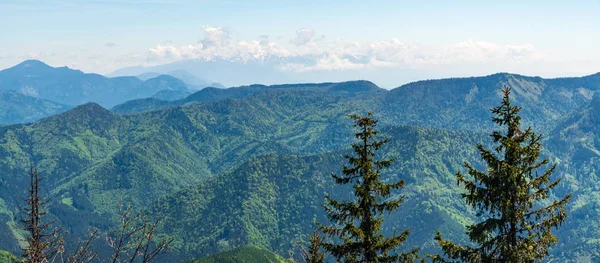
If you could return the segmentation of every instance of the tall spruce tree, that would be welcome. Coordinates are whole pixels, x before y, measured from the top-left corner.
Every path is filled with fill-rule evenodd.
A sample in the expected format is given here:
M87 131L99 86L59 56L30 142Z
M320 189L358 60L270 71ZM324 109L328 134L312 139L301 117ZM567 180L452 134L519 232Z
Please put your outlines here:
M360 129L355 135L359 142L351 144L356 156L345 156L351 166L343 165L343 176L332 175L336 183L344 185L352 183L356 199L351 201L337 201L326 195L327 202L324 206L332 226L320 226L324 234L331 239L322 243L323 249L341 262L412 262L416 257L417 249L407 252L398 253L397 249L406 241L410 233L409 229L391 237L387 237L380 232L384 221L383 215L398 209L403 202L404 196L393 199L389 199L393 191L404 187L405 182L403 180L389 184L382 183L379 170L389 166L395 160L391 159L378 161L374 159L376 151L385 144L388 140L375 141L373 137L379 133L375 130L377 121L372 118L373 114L369 113L365 116L349 115L355 122L354 126Z
M534 133L530 127L523 131L519 128L521 119L518 114L522 108L510 104L511 89L504 86L502 104L490 111L495 115L492 120L501 127L501 131L494 131L491 136L497 145L493 152L480 145L476 146L488 168L484 171L477 170L467 163L463 164L468 171L469 177L457 172L457 183L467 189L463 196L469 206L473 207L482 221L467 227L467 234L473 244L462 246L443 239L438 230L436 239L447 257L465 262L500 262L513 263L538 262L547 256L549 247L557 242L557 238L551 233L552 228L556 228L564 222L566 215L565 206L571 195L567 195L561 199L550 200L549 193L561 180L550 181L550 175L555 171L555 164L541 173L537 172L549 163L547 159L539 161L542 136ZM444 261L441 257L437 256L436 261Z

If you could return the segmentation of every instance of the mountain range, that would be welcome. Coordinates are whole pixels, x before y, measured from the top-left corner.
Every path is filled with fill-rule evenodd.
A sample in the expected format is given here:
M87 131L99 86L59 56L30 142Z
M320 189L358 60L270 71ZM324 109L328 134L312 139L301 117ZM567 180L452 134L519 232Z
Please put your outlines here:
M7 109L0 116L0 124L6 124L30 122L62 112L74 106L90 102L94 102L109 108L133 99L153 97L164 99L179 99L210 85L222 87L219 83L205 83L182 71L176 71L172 73L194 84L189 84L171 75L163 74L147 74L148 77L142 79L130 76L124 77L109 78L96 74L90 74L65 67L52 67L40 61L34 60L27 60L13 67L0 71L0 108ZM17 109L13 105L23 105Z
M107 75L111 77L124 76L135 76L151 72L156 72L164 74L171 72L183 70L203 79L210 79L221 83L228 87L245 85L255 83L260 83L269 85L291 83L322 82L340 82L348 80L350 75L354 79L377 79L382 81L381 86L387 89L395 87L401 82L416 80L421 76L436 74L423 69L408 67L398 67L385 56L379 56L351 54L340 54L336 52L325 52L314 54L280 55L260 51L258 52L242 52L228 56L206 56L181 60L164 64L149 66L135 66L119 69ZM373 60L384 63L391 62L388 66L373 66Z
M175 239L166 262L176 262L209 256L232 249L250 246L287 256L313 231L315 221L326 221L320 205L326 192L337 198L348 198L349 189L335 186L329 174L340 171L353 139L353 128L347 114L364 114L373 110L383 135L391 141L381 150L381 158L395 157L397 161L382 173L387 180L405 179L408 187L397 194L406 194L406 202L399 211L390 215L383 231L389 234L398 229L412 228L406 248L419 247L425 252L438 252L433 238L435 229L441 230L448 239L466 241L464 225L475 221L475 216L461 198L454 176L466 161L479 168L483 168L475 144L491 145L490 131L494 128L489 110L501 101L500 88L506 85L512 87L514 103L523 107L522 117L525 124L545 135L543 156L558 165L554 176L563 180L554 193L557 197L572 192L567 221L557 232L559 243L551 252L551 259L560 262L595 262L600 260L600 211L600 186L596 172L600 169L600 135L597 129L600 119L600 74L576 78L548 79L501 73L491 76L419 81L387 91L368 81L311 84L251 85L225 89L206 88L174 100L151 98L160 89L107 109L102 104L89 102L32 123L0 126L0 249L18 253L21 234L17 229L18 204L27 180L26 170L30 163L36 163L44 177L44 193L51 198L50 216L69 233L68 244L74 244L92 226L105 230L113 224L117 204L121 198L149 217L163 217L159 233ZM177 78L160 77L131 83L152 83L151 87L179 87ZM41 92L45 86L41 81L35 83Z

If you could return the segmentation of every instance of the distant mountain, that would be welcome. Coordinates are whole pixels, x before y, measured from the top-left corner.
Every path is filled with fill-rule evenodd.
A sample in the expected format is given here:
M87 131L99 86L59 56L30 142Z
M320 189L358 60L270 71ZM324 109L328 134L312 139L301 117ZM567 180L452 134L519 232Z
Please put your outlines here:
M153 95L152 95L151 99L157 99L166 101L170 101L182 99L190 95L191 93L186 91L168 90L162 90L160 91L159 91Z
M291 83L322 82L341 82L350 79L361 79L380 80L385 81L379 85L386 88L391 88L400 83L405 83L409 80L414 80L416 76L431 75L431 72L419 69L392 67L381 67L376 70L371 69L371 58L367 56L341 56L325 52L320 54L310 54L298 56L280 56L272 54L253 54L247 53L228 58L218 56L207 58L183 60L171 63L153 66L136 66L119 69L108 75L111 76L134 76L149 72L166 73L177 70L184 70L192 74L220 82L228 87L246 85L250 83L260 83L268 85ZM327 70L329 63L335 64L340 60L353 67L342 69Z
M65 105L25 95L16 91L10 91L0 90L0 124L9 124L33 122L43 118L63 112L71 108L70 106Z
M134 76L143 81L160 76L161 75L169 75L167 74L163 74L155 72L148 72ZM121 77L119 76L111 76L110 74L107 76L112 77Z
M143 81L134 77L107 78L97 74L89 74L64 67L54 68L36 60L27 60L13 67L0 71L0 90L16 91L23 94L67 105L79 105L88 102L95 102L106 107L110 107L132 99L149 97L161 90L168 90L189 91L188 85L175 78L168 76L161 76Z
M594 94L600 92L600 73L578 78L569 78L547 79L503 73L479 77L428 80L410 83L388 91L380 88L368 81L354 81L335 83L309 84L263 85L254 85L223 89L205 89L192 94L185 98L170 102L153 99L144 99L127 102L114 107L113 111L119 113L135 113L167 107L178 106L194 103L204 103L233 98L240 99L259 93L277 90L287 90L334 93L346 96L359 96L367 94L371 100L370 104L371 110L385 116L390 123L415 125L439 128L476 130L488 130L494 126L489 120L489 108L500 100L500 90L505 84L513 88L512 94L516 105L526 105L522 114L526 124L535 126L544 131L550 131L552 123L571 111L591 101Z
M185 105L192 103L204 103L218 101L226 99L241 99L259 93L284 90L287 91L295 91L325 93L335 94L352 97L362 95L372 96L388 92L378 87L370 81L350 81L338 83L302 84L295 84L275 85L267 86L258 84L224 89L209 87L196 92L184 98L170 102L165 101L166 99L161 99L152 98L129 101L114 107L111 110L118 113L136 113L168 107Z
M109 74L109 76L134 76L150 72L157 72L165 74L175 71L183 70L197 76L203 76L221 82L228 86L237 85L243 85L249 83L284 83L297 82L298 80L288 78L288 74L277 69L289 59L274 56L267 60L257 60L253 59L243 60L235 60L220 58L215 58L211 60L188 60L162 65L150 67L144 67L140 66L124 68Z
M157 92L165 90L169 91L173 91L186 92L189 90L188 85L181 80L169 75L159 75L159 76L145 80L142 85L142 90L153 90Z
M500 91L504 84L512 88L512 97L516 105L525 106L522 113L525 123L548 131L552 127L546 125L590 101L595 93L600 92L600 73L593 75L577 78L544 79L539 77L530 77L505 73L497 73L489 76L418 81L393 89L383 97L376 111L388 116L395 122L424 126L453 129L486 130L494 126L489 120L489 108L500 100Z
M224 86L219 83L215 82L211 82L203 79L201 79L190 73L184 70L178 69L180 70L175 70L167 72L162 73L152 72L148 72L141 74L135 76L144 81L162 75L169 75L179 79L186 83L191 89L198 90L206 87L210 87L225 88ZM118 73L113 73L108 75L114 77L125 76Z

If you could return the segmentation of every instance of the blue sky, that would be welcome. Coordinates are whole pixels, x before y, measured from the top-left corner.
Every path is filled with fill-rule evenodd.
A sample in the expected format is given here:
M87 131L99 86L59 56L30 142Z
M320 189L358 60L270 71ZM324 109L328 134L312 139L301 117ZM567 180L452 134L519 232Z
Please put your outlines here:
M254 57L264 53L280 56L301 56L327 53L339 56L313 64L282 66L283 71L297 70L304 71L390 68L423 70L419 78L486 74L502 71L550 77L586 75L600 71L600 0L580 1L305 1L240 1L130 0L88 1L48 0L43 2L24 0L0 0L0 68L8 67L28 58L40 59L54 66L65 65L89 72L108 73L123 67L139 65L155 65L187 59L205 59L212 56L230 58L252 53ZM360 67L346 60L347 54L364 60Z

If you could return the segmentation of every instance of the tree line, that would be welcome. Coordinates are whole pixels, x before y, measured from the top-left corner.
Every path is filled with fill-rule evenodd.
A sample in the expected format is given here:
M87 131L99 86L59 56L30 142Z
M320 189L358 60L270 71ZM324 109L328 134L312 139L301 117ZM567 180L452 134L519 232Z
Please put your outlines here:
M330 259L340 262L365 263L388 262L439 262L528 263L539 262L547 257L549 248L558 241L551 231L563 224L567 216L565 207L571 195L555 200L550 200L550 191L559 184L560 179L554 180L550 178L556 166L550 165L548 159L538 160L540 156L542 135L534 133L531 127L523 130L520 126L520 115L521 107L513 106L510 100L511 88L503 87L501 105L491 109L493 122L498 125L498 130L492 132L491 136L496 147L490 150L480 144L476 145L480 155L487 167L483 170L478 170L465 161L464 165L468 174L457 172L456 183L464 188L463 198L476 212L478 222L468 226L466 233L470 240L469 244L460 244L445 239L439 230L434 237L444 254L420 256L418 247L400 252L403 243L408 239L411 229L406 229L393 236L385 236L381 231L386 215L398 209L404 201L405 196L392 198L393 191L402 189L405 185L404 180L385 184L380 175L380 170L390 165L394 159L380 160L375 159L377 150L389 141L377 139L376 121L369 112L366 116L350 115L358 130L355 135L359 142L352 144L354 155L345 156L349 165L343 166L343 175L332 174L335 184L344 185L351 184L354 196L352 200L339 201L325 195L326 202L323 206L330 224L326 225L317 222L314 234L309 237L309 246L302 252L306 263L322 263Z

